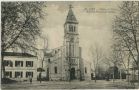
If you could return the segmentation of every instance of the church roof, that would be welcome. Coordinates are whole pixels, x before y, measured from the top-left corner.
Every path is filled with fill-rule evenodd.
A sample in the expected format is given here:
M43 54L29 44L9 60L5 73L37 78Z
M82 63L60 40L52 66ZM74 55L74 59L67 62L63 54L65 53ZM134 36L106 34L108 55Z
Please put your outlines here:
M44 52L44 56L51 57L53 57L52 52L53 51L49 49L45 49L43 50Z
M49 57L53 57L52 53L46 53L48 52L44 53L44 56Z
M72 6L70 4L69 9L69 10L66 20L65 24L66 23L78 23L78 22L72 10Z

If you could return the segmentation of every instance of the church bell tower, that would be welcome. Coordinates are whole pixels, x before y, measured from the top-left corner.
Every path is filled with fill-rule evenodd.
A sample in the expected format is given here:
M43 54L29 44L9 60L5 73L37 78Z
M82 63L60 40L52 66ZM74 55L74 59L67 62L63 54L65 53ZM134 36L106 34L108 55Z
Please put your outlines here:
M78 79L80 75L79 72L79 41L78 26L78 22L74 14L72 8L73 8L70 4L68 13L64 26L64 40L65 52L65 56L67 63L67 67L69 72L68 76L69 75L70 80L77 79Z

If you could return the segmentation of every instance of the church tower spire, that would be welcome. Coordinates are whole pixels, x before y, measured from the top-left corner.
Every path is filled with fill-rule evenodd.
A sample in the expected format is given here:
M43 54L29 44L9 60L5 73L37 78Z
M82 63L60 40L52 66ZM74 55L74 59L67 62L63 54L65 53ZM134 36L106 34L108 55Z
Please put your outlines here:
M69 10L66 20L65 24L66 23L77 23L78 25L78 22L72 10L73 6L71 5L69 5Z
M68 33L73 34L78 34L78 28L77 30L78 26L78 22L74 14L72 8L74 7L71 5L69 5L69 9L66 19L64 26L65 32L65 36L69 35L68 34Z

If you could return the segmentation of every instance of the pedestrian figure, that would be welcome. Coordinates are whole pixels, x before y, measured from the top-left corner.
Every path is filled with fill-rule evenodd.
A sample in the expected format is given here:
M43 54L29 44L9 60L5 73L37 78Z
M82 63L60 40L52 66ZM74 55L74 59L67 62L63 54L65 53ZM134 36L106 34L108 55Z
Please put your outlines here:
M131 86L135 87L134 81L132 80L131 81L130 80Z
M21 76L18 76L19 80L20 84L21 82Z
M41 84L41 73L39 73L39 80Z
M29 76L29 79L31 85L32 83L32 76Z

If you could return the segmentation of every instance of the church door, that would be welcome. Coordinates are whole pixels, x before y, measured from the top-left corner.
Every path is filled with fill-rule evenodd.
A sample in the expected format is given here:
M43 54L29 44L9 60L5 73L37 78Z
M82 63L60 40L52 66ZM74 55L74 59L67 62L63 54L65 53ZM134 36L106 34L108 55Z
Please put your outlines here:
M71 80L75 79L75 68L71 68L70 77Z

